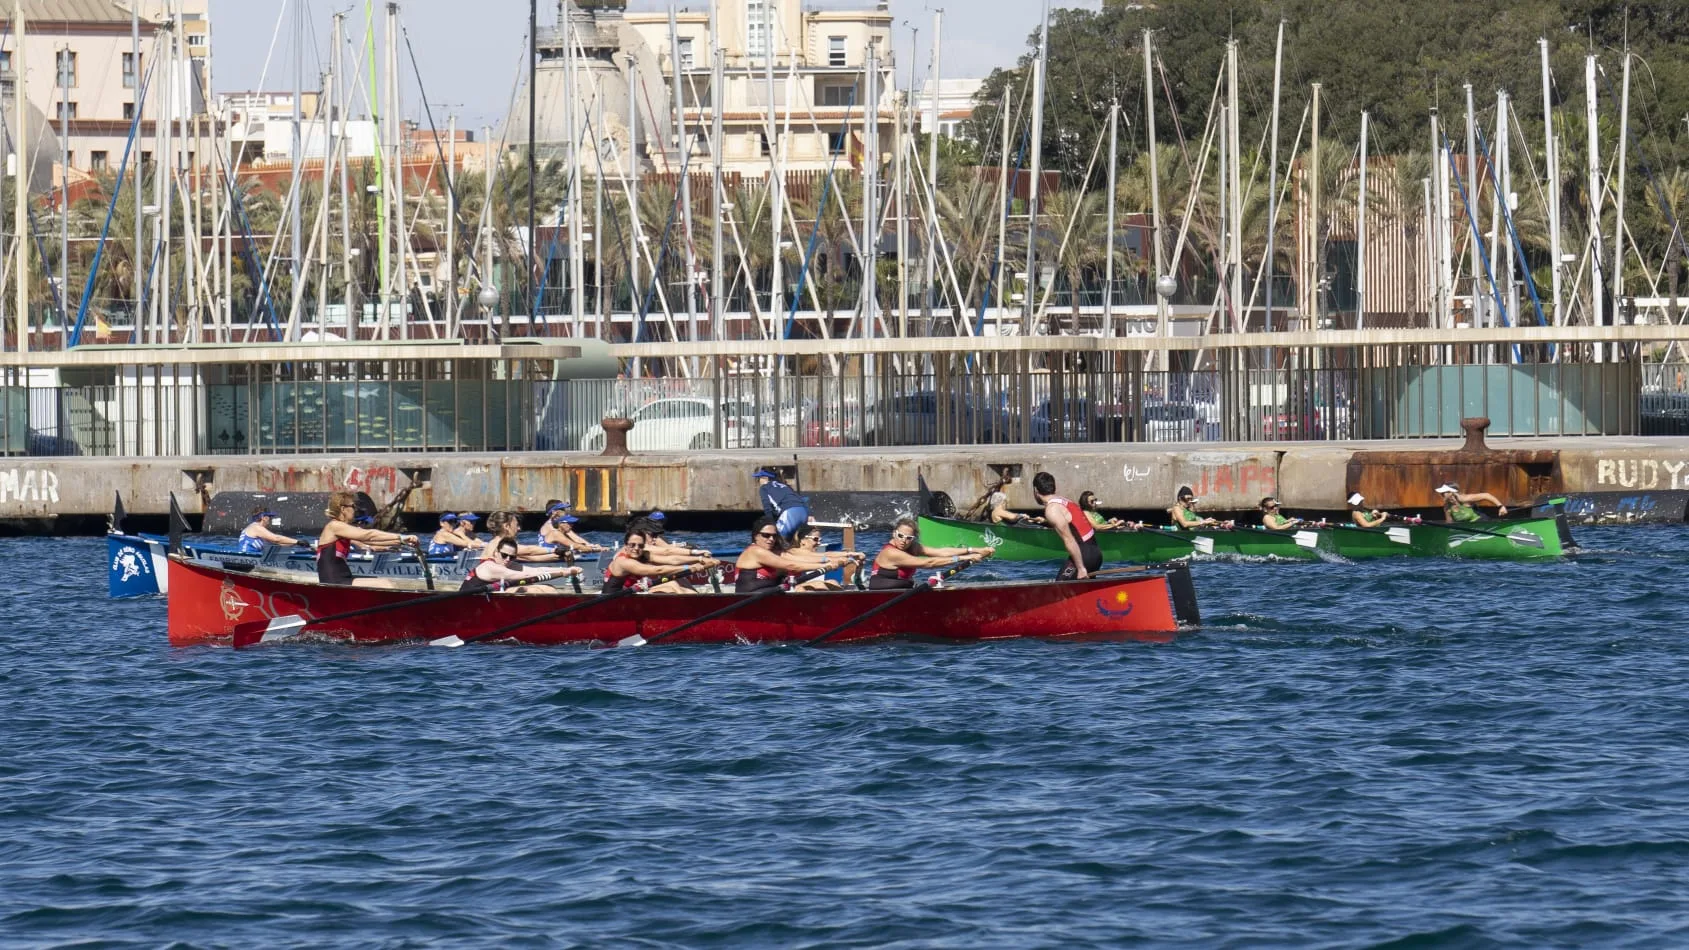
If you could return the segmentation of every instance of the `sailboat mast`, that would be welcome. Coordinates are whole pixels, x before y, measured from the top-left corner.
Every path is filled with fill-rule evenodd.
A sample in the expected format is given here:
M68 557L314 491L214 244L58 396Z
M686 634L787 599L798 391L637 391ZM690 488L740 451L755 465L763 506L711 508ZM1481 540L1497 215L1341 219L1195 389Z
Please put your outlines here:
M641 245L644 239L640 221L639 198L640 173L638 92L640 85L637 57L629 53L627 60L627 71L629 130L629 190L628 199L630 226L629 251L629 264L630 310L634 318L638 319L640 291L640 273L639 269ZM608 315L602 315L598 325L600 338L604 338Z
M1548 197L1548 210L1551 252L1551 273L1554 308L1554 325L1563 325L1565 312L1563 298L1560 190L1561 186L1558 149L1553 123L1552 81L1550 72L1548 39L1539 39L1545 145L1549 178Z
M877 47L869 41L866 64L865 129L862 209L862 272L861 307L863 315L863 339L872 339L875 335L877 302L878 212L877 206L878 166L879 67Z
M1614 325L1620 324L1618 308L1624 292L1623 267L1624 261L1626 168L1628 155L1629 107L1631 68L1631 55L1627 46L1623 56L1617 167L1617 179L1615 187L1616 217L1614 230L1611 303L1613 308L1612 321Z
M1478 232L1476 214L1481 192L1481 180L1476 174L1475 109L1472 88L1470 83L1463 85L1466 107L1465 126L1467 159L1465 173L1469 198L1465 203L1470 221L1470 229L1475 236ZM1479 242L1475 239L1469 242L1469 266L1471 270L1471 290L1469 310L1469 320L1474 328L1490 326L1494 323L1494 316L1489 314L1493 298L1483 292L1481 285L1484 278L1484 263Z
M1591 54L1586 56L1585 82L1588 159L1588 186L1589 236L1591 252L1590 295L1590 326L1600 326L1605 324L1602 295L1606 290L1600 269L1603 265L1600 231L1601 223L1600 219L1603 194L1600 174L1596 82L1596 57ZM1597 362L1601 361L1604 347L1597 343L1595 350Z
M134 238L131 272L134 312L133 323L138 330L142 325L143 292L144 288L143 263L145 256L142 249L144 243L143 226L144 216L142 210L144 201L142 175L143 163L136 159L133 170ZM141 98L143 82L142 77L138 3L131 3L131 75L136 99L134 108L138 111L144 110L145 102ZM138 139L140 126L137 122L133 135Z
M1228 266L1231 287L1230 292L1234 314L1234 328L1239 332L1247 330L1246 302L1243 297L1241 149L1238 77L1238 42L1234 39L1228 42L1227 57L1228 83L1227 139L1231 159L1229 167L1230 181L1229 191L1231 204L1229 218L1231 229Z
M1355 283L1356 301L1356 330L1364 329L1366 268L1368 179L1369 113L1363 110L1361 114L1359 167L1359 190L1357 202L1357 250Z
M1027 256L1025 302L1023 333L1030 332L1036 313L1036 291L1038 279L1036 268L1037 231L1042 161L1043 106L1048 47L1049 0L1044 0L1036 61L1034 71L1031 174L1028 203Z
M926 292L923 310L928 334L932 333L932 309L937 306L936 263L936 247L938 236L936 199L938 188L938 140L940 133L940 110L941 46L943 9L936 9L934 13L933 41L930 86L927 183L930 216L927 221L927 233L924 242L924 285Z
M774 69L775 59L775 34L774 2L764 4L765 79L767 96L767 138L770 164L769 197L772 212L770 223L771 244L770 315L778 315L782 310L782 273L781 246L784 184L778 145L779 139L776 122ZM754 288L748 288L754 297Z
M1275 47L1274 73L1270 125L1268 213L1264 267L1266 271L1265 306L1263 329L1268 332L1273 331L1275 255L1276 221L1278 186L1278 156L1285 21L1280 19Z
M1105 265L1105 286L1103 302L1103 336L1114 337L1113 304L1115 261L1118 149L1118 128L1120 109L1118 98L1110 102L1109 121L1109 160L1107 190Z
M1153 44L1151 32L1146 29L1142 33L1145 77L1145 106L1146 144L1150 185L1152 221L1151 237L1155 270L1151 282L1156 304L1156 338L1163 338L1168 334L1170 294L1163 292L1171 279L1166 258L1159 181L1159 171L1156 138L1156 112L1152 76Z
M26 51L27 27L22 0L14 0L12 15L16 34L15 53L14 107L18 131L14 175L15 185L13 227L16 262L13 270L18 353L29 352L29 313L28 302L29 269L27 208L32 164L28 144L28 124Z

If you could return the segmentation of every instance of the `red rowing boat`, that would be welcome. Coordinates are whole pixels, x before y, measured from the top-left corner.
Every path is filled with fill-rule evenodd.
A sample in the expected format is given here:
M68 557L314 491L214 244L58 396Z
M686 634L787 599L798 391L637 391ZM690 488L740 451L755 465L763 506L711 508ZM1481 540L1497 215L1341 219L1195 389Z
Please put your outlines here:
M307 626L311 635L360 642L396 642L454 635L464 639L514 626L499 638L535 644L613 644L628 638L656 639L686 624L666 643L809 642L850 622L827 643L909 637L961 642L1018 637L1069 639L1163 637L1178 630L1173 594L1188 592L1188 575L1150 570L1072 582L1033 582L925 588L891 605L904 591L790 592L771 597L735 594L602 596L590 595L432 594L420 590L325 586L288 577L227 571L209 563L172 558L169 565L168 635L173 646L239 641L235 630L356 613L360 615ZM553 619L536 619L595 599L600 600ZM1194 612L1194 596L1184 596L1188 612Z

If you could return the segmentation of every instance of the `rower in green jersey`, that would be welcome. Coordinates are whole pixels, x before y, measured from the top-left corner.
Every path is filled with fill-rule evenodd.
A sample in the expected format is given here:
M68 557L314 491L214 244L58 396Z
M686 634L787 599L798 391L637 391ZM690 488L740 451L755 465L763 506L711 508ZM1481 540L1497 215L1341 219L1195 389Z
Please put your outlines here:
M1445 522L1452 523L1474 522L1482 520L1482 516L1474 506L1480 504L1497 507L1499 516L1506 517L1508 508L1493 495L1487 492L1463 493L1456 483L1448 482L1438 487L1435 492L1442 496L1445 518Z
M1351 519L1356 526L1369 529L1377 528L1383 525L1387 519L1387 515L1378 509L1365 507L1365 497L1358 492L1351 495L1348 500Z
M1288 516L1282 513L1279 503L1276 498L1269 496L1260 501L1260 508L1262 512L1262 524L1266 529L1274 531L1284 531L1299 527L1305 523L1302 519Z

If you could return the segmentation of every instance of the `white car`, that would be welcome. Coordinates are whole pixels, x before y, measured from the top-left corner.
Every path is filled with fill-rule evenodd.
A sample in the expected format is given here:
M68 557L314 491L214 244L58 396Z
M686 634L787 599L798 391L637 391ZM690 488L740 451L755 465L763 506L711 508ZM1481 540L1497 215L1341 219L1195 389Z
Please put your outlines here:
M695 397L669 397L655 400L642 406L630 415L635 424L629 433L629 449L633 451L677 451L710 449L715 447L715 406L708 400ZM606 435L601 425L593 425L581 439L580 450L586 452L601 452L605 446ZM728 417L723 420L728 444L734 444L737 426L735 419Z

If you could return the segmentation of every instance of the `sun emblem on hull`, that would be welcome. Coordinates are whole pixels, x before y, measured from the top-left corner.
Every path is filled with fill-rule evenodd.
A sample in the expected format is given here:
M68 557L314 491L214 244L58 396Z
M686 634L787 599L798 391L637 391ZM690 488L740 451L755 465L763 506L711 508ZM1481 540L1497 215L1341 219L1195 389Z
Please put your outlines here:
M225 620L236 621L242 616L244 610L248 605L240 596L231 580L224 579L219 596L219 601Z
M1129 595L1125 590L1115 591L1111 597L1098 597L1096 601L1096 609L1101 616L1109 618L1123 618L1131 614L1135 606L1131 603ZM1114 607L1109 605L1109 600L1113 601Z

